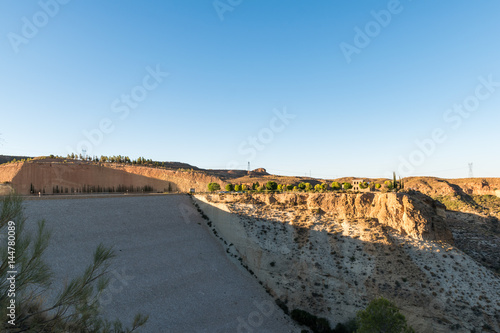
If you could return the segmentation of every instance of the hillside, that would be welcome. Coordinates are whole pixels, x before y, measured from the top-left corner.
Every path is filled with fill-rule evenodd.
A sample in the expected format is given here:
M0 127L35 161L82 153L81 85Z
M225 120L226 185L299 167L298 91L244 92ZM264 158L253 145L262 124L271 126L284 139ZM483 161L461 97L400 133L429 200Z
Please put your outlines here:
M350 320L374 298L382 296L395 302L417 332L500 332L500 277L481 265L454 245L444 206L425 195L416 193L362 193L292 194L196 195L195 202L209 218L214 234L222 240L230 257L244 266L257 278L285 311L300 309L329 320L331 327Z

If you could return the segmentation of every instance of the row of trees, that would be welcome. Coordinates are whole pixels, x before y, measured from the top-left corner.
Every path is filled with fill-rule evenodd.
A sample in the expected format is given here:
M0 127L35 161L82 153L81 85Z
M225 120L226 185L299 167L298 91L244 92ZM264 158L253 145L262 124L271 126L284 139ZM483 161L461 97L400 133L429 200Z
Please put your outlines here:
M84 185L78 188L70 187L72 188L56 185L52 189L53 194L83 193L122 193L129 192L131 193L152 192L156 190L150 185L138 186L135 187L131 185L129 186L122 185L114 186ZM30 194L36 194L40 193L45 194L46 192L45 188L41 189L37 189L32 183L30 186ZM164 192L172 192L172 186L169 182L168 188L163 188Z
M288 191L315 192L321 192L345 190L349 190L353 188L352 184L348 182L341 183L337 182L333 182L329 185L325 183L317 184L313 186L311 183L306 183L302 182L296 185L288 184L279 184L273 181L270 181L260 186L259 182L254 183L250 186L245 184L232 184L230 183L225 185L224 189L229 192L254 191L260 192L267 191L277 191L281 192ZM402 180L398 181L387 181L383 184L385 189L391 191L397 191L404 188L404 184ZM360 189L366 189L370 186L372 190L378 190L382 188L382 184L376 183L368 184L367 181L359 184ZM221 186L217 183L210 183L208 186L208 190L212 192L221 190Z
M154 161L151 159L147 159L143 157L140 157L134 160L127 156L117 155L109 156L101 155L100 157L96 156L87 156L85 157L81 154L77 155L77 154L72 153L67 155L67 159L81 160L85 160L89 161L107 163L105 162L114 163L120 163L138 165L148 165L161 166L165 163ZM59 156L50 155L49 157L54 158Z
M317 184L313 187L311 183L302 182L297 185L289 184L279 184L274 181L269 181L262 185L258 182L252 184L251 186L243 184L232 184L230 183L225 185L225 190L230 192L234 191L238 192L243 191L256 191L260 192L265 191L278 191L282 192L287 191L324 192L331 190L333 191L337 191L342 189L347 190L352 189L352 184L347 182L341 184L337 182L333 182L330 186L327 183ZM211 183L207 185L210 192L219 191L222 187L217 183ZM366 188L369 186L365 183L367 186L362 188Z

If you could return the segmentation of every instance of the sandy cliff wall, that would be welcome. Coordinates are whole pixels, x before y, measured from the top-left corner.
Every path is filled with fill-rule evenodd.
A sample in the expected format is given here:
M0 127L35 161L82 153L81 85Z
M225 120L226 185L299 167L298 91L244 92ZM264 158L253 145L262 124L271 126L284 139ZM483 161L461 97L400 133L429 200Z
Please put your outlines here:
M283 208L300 206L329 216L338 220L376 219L378 223L388 226L415 239L426 240L440 240L453 244L453 238L445 220L446 215L444 205L424 195L417 193L411 195L404 193L375 193L370 192L361 194L341 193L299 193L235 195L207 195L207 201L231 203L237 202L274 205Z
M10 182L12 187L20 194L29 194L32 185L37 192L53 193L55 186L61 193L67 193L88 191L89 186L95 193L99 188L102 192L132 189L141 192L144 187L152 188L153 192L176 191L188 191L191 187L198 191L205 191L207 184L212 181L218 181L218 179L200 173L152 168L140 166L131 166L107 164L67 163L37 162L26 162L4 165L0 166L0 182Z

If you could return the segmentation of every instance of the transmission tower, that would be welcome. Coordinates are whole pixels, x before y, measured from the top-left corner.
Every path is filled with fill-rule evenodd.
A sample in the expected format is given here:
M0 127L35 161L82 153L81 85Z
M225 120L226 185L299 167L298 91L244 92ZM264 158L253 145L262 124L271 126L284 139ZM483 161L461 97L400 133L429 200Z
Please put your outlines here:
M468 177L471 178L473 178L473 163L468 163L469 171Z

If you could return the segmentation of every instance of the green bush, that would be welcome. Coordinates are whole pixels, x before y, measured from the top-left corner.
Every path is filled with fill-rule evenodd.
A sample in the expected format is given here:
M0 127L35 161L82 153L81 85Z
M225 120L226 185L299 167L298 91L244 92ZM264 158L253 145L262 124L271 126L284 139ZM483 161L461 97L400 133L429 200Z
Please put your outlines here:
M370 302L366 309L358 312L356 318L358 328L357 333L374 333L378 332L397 333L414 333L413 329L407 325L406 318L401 314L396 306L388 300L381 297Z
M377 183L375 185L375 189L380 189L381 188L381 184Z
M337 182L333 182L331 185L332 190L337 191L335 190L339 190L341 189L341 185Z
M237 184L234 186L234 190L238 192L241 191L241 185Z
M347 182L346 182L344 183L343 184L343 188L346 190L348 190L352 188L352 184L351 184Z
M226 185L225 188L226 191L234 191L234 186L230 183Z
M266 184L266 189L270 191L274 191L277 190L278 184L276 182L272 181L268 181Z
M208 189L210 192L219 191L221 188L219 184L214 182L212 182L208 184ZM169 187L170 189L170 185L169 183Z

